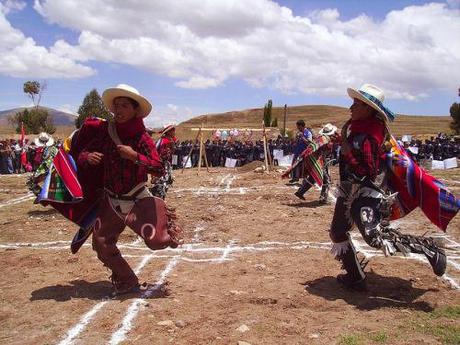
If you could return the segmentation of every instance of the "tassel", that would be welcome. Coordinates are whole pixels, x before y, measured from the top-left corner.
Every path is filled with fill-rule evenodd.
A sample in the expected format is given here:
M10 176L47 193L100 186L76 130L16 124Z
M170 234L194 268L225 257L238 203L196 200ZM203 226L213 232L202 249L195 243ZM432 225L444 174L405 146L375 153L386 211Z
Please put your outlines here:
M349 241L348 240L341 242L337 243L333 243L333 245L331 249L331 253L337 258L341 256L347 252L349 250L350 246Z
M382 242L382 246L381 248L383 252L386 257L391 256L393 256L396 252L397 251L394 245L389 241L385 239L383 239Z

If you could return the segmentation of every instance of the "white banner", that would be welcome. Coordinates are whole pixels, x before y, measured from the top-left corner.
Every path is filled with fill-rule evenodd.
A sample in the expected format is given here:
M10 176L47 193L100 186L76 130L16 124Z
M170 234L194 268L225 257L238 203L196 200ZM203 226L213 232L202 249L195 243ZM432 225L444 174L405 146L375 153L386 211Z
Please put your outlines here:
M284 154L283 155L283 150L275 149L273 151L273 158L279 160L283 158Z
M408 149L409 151L416 155L418 154L419 150L419 148L418 147L410 146Z
M186 167L184 168L190 168L192 167L191 162L191 158L189 158L187 164L185 165L187 158L187 156L186 156L184 157L183 158L183 163L182 165Z
M292 163L293 157L294 156L292 153L291 155L287 155L282 157L282 158L278 160L279 166L284 167L290 167Z
M447 159L444 160L444 168L447 169L456 168L458 167L457 158L455 157Z
M178 156L176 155L172 155L172 165L177 165L178 163Z
M230 168L235 168L236 166L237 161L236 159L226 158L225 165L225 167Z
M440 170L444 170L445 169L444 162L445 161L432 160L432 167L430 167L434 170L436 169Z
M411 135L403 135L401 141L404 142L410 142L412 137Z

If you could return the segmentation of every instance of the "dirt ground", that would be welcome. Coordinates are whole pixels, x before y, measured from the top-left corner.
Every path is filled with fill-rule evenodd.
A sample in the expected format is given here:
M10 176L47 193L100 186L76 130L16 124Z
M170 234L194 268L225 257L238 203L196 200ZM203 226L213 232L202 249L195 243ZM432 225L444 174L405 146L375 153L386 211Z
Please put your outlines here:
M197 175L196 170L175 171L176 181L167 198L168 204L176 207L180 224L185 228L185 244L176 250L149 251L130 229L126 229L120 242L122 252L138 273L140 280L155 284L148 297L128 296L116 299L108 298L110 290L109 273L97 259L90 245L85 245L76 256L70 253L69 244L77 228L52 209L33 204L33 199L26 189L24 176L0 176L0 264L3 278L0 282L0 344L239 344L349 344L460 344L460 214L452 221L443 240L449 257L447 274L439 279L422 256L386 258L365 245L357 233L354 239L362 255L368 259L368 291L363 293L351 292L341 287L334 278L340 271L340 264L331 257L328 230L335 205L318 205L319 190L312 190L306 196L308 200L300 202L293 194L296 187L286 185L276 172L264 174L225 168ZM417 234L430 233L444 237L418 210L398 223L403 231ZM460 197L460 173L458 169L441 175L450 188Z

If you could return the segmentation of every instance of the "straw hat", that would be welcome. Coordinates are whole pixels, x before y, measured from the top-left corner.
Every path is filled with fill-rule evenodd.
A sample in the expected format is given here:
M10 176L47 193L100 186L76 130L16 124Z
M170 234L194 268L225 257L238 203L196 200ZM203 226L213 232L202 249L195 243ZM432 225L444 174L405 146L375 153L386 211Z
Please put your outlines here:
M53 145L54 144L54 140L51 136L44 132L41 132L34 140L35 145L39 147L48 146L48 147Z
M163 134L164 134L173 129L175 129L175 125L171 124L167 124L169 125L165 125L163 129L162 129L160 133Z
M144 117L148 116L152 109L152 105L145 97L140 94L138 90L133 87L126 84L120 84L115 87L109 88L104 91L102 95L102 99L105 106L113 113L114 111L113 106L113 102L115 98L120 97L125 97L133 99L139 103L140 110L139 117Z
M395 118L395 113L394 113L383 105L383 102L385 98L384 93L381 89L374 85L370 84L363 84L359 90L348 88L347 91L348 95L353 99L357 99L365 103L370 106L384 116L384 119L388 120L392 122Z
M329 136L333 135L337 132L338 128L330 123L327 123L323 128L318 131L319 135L324 135Z

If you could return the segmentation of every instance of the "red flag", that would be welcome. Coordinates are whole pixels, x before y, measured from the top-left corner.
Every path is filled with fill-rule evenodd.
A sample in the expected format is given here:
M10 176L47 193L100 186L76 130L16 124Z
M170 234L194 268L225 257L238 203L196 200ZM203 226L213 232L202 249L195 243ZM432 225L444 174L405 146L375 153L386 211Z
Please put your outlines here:
M21 122L21 138L20 143L21 141L21 147L25 146L24 145L24 140L25 134L23 122Z
M27 158L26 153L24 148L25 134L23 122L21 122L21 134L20 145L22 149L21 152L20 160L23 167L25 167L27 163Z

